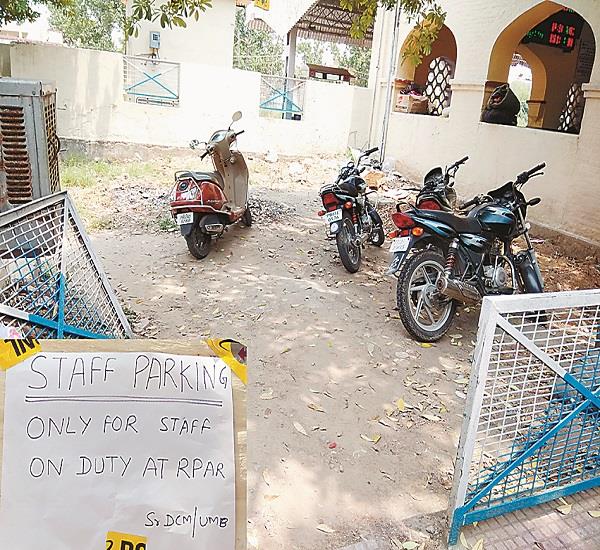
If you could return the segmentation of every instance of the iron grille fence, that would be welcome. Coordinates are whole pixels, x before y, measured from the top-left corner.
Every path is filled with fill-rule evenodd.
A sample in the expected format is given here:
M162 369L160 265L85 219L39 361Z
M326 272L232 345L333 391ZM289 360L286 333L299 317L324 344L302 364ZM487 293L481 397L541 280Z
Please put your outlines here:
M449 543L454 544L463 525L540 503L600 485L600 289L575 292L486 298L482 308L478 338L455 470L455 481L450 510L451 524Z
M0 215L0 323L18 329L24 337L47 338L123 338L131 336L129 324L97 259L77 214L66 192L61 192L21 206Z
M279 76L265 76L261 76L260 99L260 109L266 112L270 111L284 114L290 116L301 116L304 111L304 104L306 80L290 78Z
M178 106L180 97L180 64L149 57L123 56L124 78L124 89L127 99L139 103L168 106Z

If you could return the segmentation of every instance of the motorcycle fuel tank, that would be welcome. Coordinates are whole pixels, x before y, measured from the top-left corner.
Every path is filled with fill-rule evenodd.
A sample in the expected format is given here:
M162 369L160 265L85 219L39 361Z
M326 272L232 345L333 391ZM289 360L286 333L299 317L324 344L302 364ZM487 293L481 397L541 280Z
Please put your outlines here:
M516 224L516 217L509 208L493 205L485 205L480 208L475 215L484 230L491 232L498 236L503 237L509 236L513 231Z

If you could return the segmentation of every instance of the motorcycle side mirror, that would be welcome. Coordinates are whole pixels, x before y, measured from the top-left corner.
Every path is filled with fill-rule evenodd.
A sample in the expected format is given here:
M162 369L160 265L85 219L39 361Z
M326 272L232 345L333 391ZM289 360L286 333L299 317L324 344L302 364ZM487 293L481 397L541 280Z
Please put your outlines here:
M537 197L528 201L528 206L534 206L540 203L541 202L541 198Z
M236 111L232 116L232 123L239 121L242 117L242 112L240 111Z
M189 146L192 150L196 149L199 145L200 144L198 140L195 139L190 142Z

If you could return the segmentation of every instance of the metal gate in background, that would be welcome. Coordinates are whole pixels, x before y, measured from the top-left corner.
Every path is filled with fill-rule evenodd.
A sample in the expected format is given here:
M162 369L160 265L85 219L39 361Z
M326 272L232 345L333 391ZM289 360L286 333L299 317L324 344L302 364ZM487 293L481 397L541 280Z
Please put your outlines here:
M600 290L485 298L481 313L478 339L455 469L454 486L450 507L451 526L448 543L455 544L463 525L541 503L600 485Z
M82 224L66 192L61 192L35 201L0 214L0 323L18 329L24 337L47 338L125 338L131 336L131 330L121 307L94 253Z
M8 199L12 205L22 204L60 191L59 166L59 155L60 145L56 127L56 88L51 84L37 81L0 78L0 149L6 173Z
M123 56L124 82L124 91L128 100L145 104L168 106L178 106L180 98L180 63L164 61L157 58L134 56Z
M280 113L286 116L294 118L299 120L304 112L304 101L306 84L306 80L302 79L297 79L279 76L273 76L261 75L260 96L259 108L263 111Z

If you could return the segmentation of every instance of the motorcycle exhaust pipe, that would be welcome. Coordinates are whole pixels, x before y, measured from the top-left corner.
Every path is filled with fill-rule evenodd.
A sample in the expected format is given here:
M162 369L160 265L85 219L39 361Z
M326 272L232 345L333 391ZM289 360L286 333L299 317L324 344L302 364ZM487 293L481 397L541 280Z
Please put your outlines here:
M216 223L214 224L206 224L205 223L204 228L207 233L213 234L219 234L223 232L224 228L223 224Z
M468 303L477 303L481 301L482 297L480 293L476 287L468 283L454 279L449 279L445 277L440 277L437 283L437 290L442 294L454 299Z

